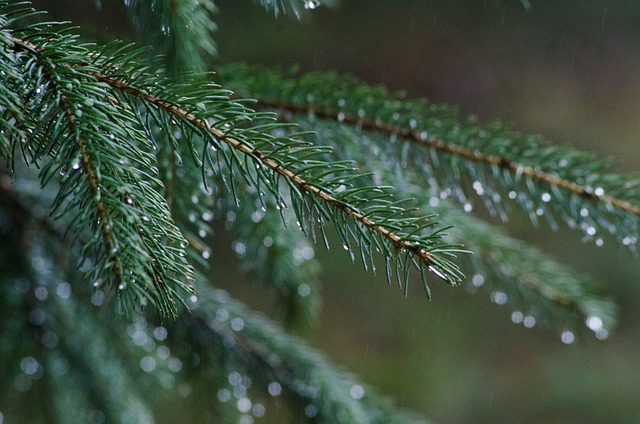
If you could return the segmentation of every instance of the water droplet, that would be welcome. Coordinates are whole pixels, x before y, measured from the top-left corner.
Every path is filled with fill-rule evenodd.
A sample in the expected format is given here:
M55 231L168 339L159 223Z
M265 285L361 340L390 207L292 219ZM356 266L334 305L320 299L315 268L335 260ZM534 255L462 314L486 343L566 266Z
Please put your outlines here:
M261 209L257 210L251 214L251 218L252 222L257 223L261 221L263 219L264 215L264 211L261 207Z
M233 211L228 211L226 215L226 217L227 221L231 223L235 221L236 217L236 213Z
M204 250L201 255L202 255L203 259L209 259L210 257L210 251L206 250Z
M224 308L221 308L216 311L216 320L220 322L224 322L229 318L229 314L228 310Z
M306 416L310 418L312 418L316 416L318 412L318 410L316 406L312 404L310 404L306 406L304 411Z
M26 374L29 375L33 375L37 373L40 367L40 365L36 359L30 356L23 358L20 363L21 370Z
M472 185L473 188L479 196L481 196L485 193L484 188L481 182L477 181L474 181Z
M485 281L485 277L481 274L474 274L472 278L472 283L475 287L479 287L483 285Z
M145 356L141 359L140 363L140 367L146 372L151 372L155 370L156 366L156 361L153 357L149 356Z
M509 191L508 195L509 199L514 200L516 199L517 195L518 194L514 191Z
M508 299L506 293L499 291L493 291L490 296L491 301L499 305L505 305Z
M251 400L245 397L238 400L236 405L238 410L243 413L248 413L251 409L252 404Z
M361 399L364 396L365 392L364 388L360 385L355 385L351 387L350 393L353 398L357 400Z
M580 215L583 217L585 217L589 216L589 212L588 209L584 208L583 207L580 211Z
M303 283L298 288L298 293L301 297L305 297L309 296L311 292L311 288L309 284Z
M574 334L570 331L563 331L561 335L561 341L565 344L570 344L574 342L575 338Z
M260 403L257 403L253 406L252 411L253 415L259 418L259 417L263 417L266 413L266 409L264 405Z
M345 114L343 112L339 112L337 116L337 120L340 122L343 122L345 118Z
M276 397L280 395L282 392L282 387L279 382L273 381L268 386L268 393L272 396Z
M594 190L594 194L599 197L603 196L604 194L604 189L602 187L598 187Z
M119 290L124 290L126 287L125 283L120 283L118 287Z
M622 239L622 243L626 246L637 243L635 237L627 236L626 236Z
M246 253L246 247L245 243L237 241L232 243L232 248L237 254L242 256L243 255Z
M157 326L159 327L154 328L153 333L154 337L159 341L162 341L166 339L168 335L168 332L166 328L162 326Z
M217 397L219 401L224 403L230 400L231 398L231 393L228 389L224 388L217 391Z
M591 329L593 331L597 331L603 328L603 322L601 318L597 316L591 316L586 319L586 323L587 327Z
M318 0L305 0L305 6L304 4L305 9L311 9L309 10L315 9L320 5L320 1Z
M598 330L597 329L595 336L596 334L596 338L600 340L604 340L607 338L608 338L609 333L607 329L602 328Z
M511 319L513 323L518 324L522 323L524 318L524 314L522 312L518 311L514 311L511 315Z
M596 229L594 227L590 226L586 229L586 233L590 236L592 236L596 234Z
M231 328L235 331L241 331L244 327L244 322L242 318L236 317L231 322Z
M548 193L546 192L541 195L541 200L546 203L549 203L547 202L551 201L551 195Z
M343 249L347 251L349 250L349 246L347 244L343 244Z
M100 306L104 303L105 297L104 293L100 290L97 291L91 295L91 303L96 306Z
M167 365L169 369L173 372L179 372L182 368L182 361L179 360L181 359L176 358L172 358L168 361Z
M39 286L34 291L35 296L38 300L43 301L48 298L48 291L45 287Z
M530 315L528 315L524 317L523 321L523 325L527 328L532 328L535 326L536 322L536 318Z
M56 292L60 298L65 299L69 299L71 295L71 288L70 284L66 282L62 282L57 286L56 291Z
M468 213L472 211L473 209L473 207L471 203L465 203L463 207L464 211Z

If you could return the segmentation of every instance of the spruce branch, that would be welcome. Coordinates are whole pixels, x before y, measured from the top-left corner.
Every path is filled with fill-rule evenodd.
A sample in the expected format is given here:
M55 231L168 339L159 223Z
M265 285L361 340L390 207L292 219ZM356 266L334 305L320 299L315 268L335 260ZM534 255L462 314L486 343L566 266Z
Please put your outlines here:
M602 231L613 235L624 245L633 250L638 242L640 227L640 177L634 174L622 175L608 173L609 162L595 159L592 154L577 151L565 146L553 146L538 137L525 136L496 123L477 126L471 117L466 124L457 115L456 111L444 105L432 105L423 100L407 100L404 96L391 94L379 87L369 87L354 79L327 73L316 73L296 77L293 72L274 71L262 67L252 68L240 65L221 70L222 80L242 95L257 98L262 107L336 121L361 129L386 135L390 141L401 140L408 143L401 159L422 172L430 183L437 183L443 192L449 191L463 203L470 203L469 189L464 188L465 182L474 183L473 191L482 197L489 210L506 219L504 192L526 212L534 223L543 215L554 229L557 225L554 214L563 219L570 228L577 228L590 239Z
M307 155L317 156L317 150L304 147L301 142L292 138L282 139L270 135L267 131L278 127L268 124L247 129L233 127L227 119L219 120L217 126L198 116L194 110L190 111L147 90L152 88L138 88L120 79L101 73L94 73L95 77L113 88L153 106L186 125L185 129L198 131L214 145L216 151L225 147L216 144L222 142L232 149L226 158L229 167L243 165L235 154L239 153L247 160L252 161L255 166L243 168L246 173L257 169L257 176L251 180L258 186L261 181L272 187L270 191L277 192L278 176L283 177L293 193L302 199L311 194L313 206L299 204L299 220L304 213L303 206L312 214L315 208L317 215L329 220L336 219L335 214L322 208L321 203L328 204L356 223L356 231L341 232L343 241L348 244L350 238L355 238L357 243L363 242L369 246L375 241L365 233L372 232L398 250L409 252L406 260L400 260L405 275L413 262L422 274L426 271L420 264L413 261L414 256L432 272L442 279L456 285L462 278L454 264L438 254L448 255L462 251L454 247L440 244L434 240L440 237L439 231L421 237L420 232L434 223L414 218L396 218L406 210L394 205L388 200L378 197L376 204L367 204L369 199L356 197L362 190L350 191L345 178L321 179L339 173L341 164L310 160ZM266 115L256 115L250 110L236 109L237 113L245 113L244 121L264 119ZM342 189L336 195L327 187L331 186ZM263 149L254 146L252 140L258 140ZM300 154L304 159L295 159L291 153ZM388 216L380 216L379 211L386 209ZM289 149L283 156L282 147L288 145ZM350 223L344 219L343 225L348 228ZM358 178L358 175L349 175L348 179ZM220 101L220 94L215 94L215 100ZM207 99L200 97L200 103ZM342 166L344 172L350 170ZM385 253L391 253L386 247Z
M464 245L475 254L462 258L462 265L472 276L467 287L474 292L480 287L489 291L494 302L514 309L517 322L518 313L527 318L527 326L534 322L556 327L562 331L574 331L585 324L600 338L604 338L615 324L616 307L611 301L594 296L591 292L595 286L593 280L563 265L558 263L535 248L512 238L503 231L461 211L447 199L442 199L437 187L425 187L422 176L414 169L406 167L397 157L398 146L388 142L387 135L376 132L364 132L359 128L346 126L332 119L323 120L307 113L291 115L291 111L285 111L281 113L298 123L302 129L315 129L317 134L314 140L318 144L331 146L334 156L342 160L354 160L363 168L376 170L364 184L393 184L399 195L415 199L418 215L428 212L447 217L452 227L448 230L450 242Z
M119 306L124 312L152 301L163 315L174 316L177 309L174 299L177 290L192 292L189 281L192 276L191 268L180 254L184 239L172 221L164 202L153 186L160 187L161 183L156 177L155 158L141 150L138 146L150 147L135 125L117 125L121 123L135 124L135 118L128 110L120 108L101 83L91 75L95 70L88 60L89 54L85 47L75 43L74 37L61 33L57 36L46 34L46 43L36 44L43 39L36 25L26 27L32 31L20 40L11 33L11 44L3 46L14 52L15 60L32 79L14 88L25 96L21 106L26 112L22 121L16 121L16 128L24 128L28 136L20 145L27 165L36 164L50 156L55 158L46 162L41 172L43 185L57 177L60 181L59 191L52 208L60 217L75 209L77 214L68 227L76 237L88 230L93 232L83 250L96 260L91 278L96 286L107 285L116 293Z
M317 142L334 147L335 154L340 158L350 158L368 169L378 170L372 177L379 185L393 181L396 189L402 196L413 198L420 213L430 212L447 218L452 227L448 230L450 242L464 245L475 254L461 258L461 264L469 277L467 288L473 292L480 288L490 292L492 300L498 304L507 306L540 324L557 328L561 331L576 331L584 324L600 338L606 337L616 323L616 305L610 300L594 295L593 290L596 285L593 279L557 262L536 248L511 237L504 231L462 211L449 200L440 198L440 194L437 190L425 188L419 173L395 163L393 151L396 147L389 144L384 137L363 133L355 129L347 130L341 124L330 121L323 123L306 115L296 115L295 120L304 128L315 128L318 133Z
M71 193L91 192L90 200L98 217L83 216L76 223L98 221L106 246L108 267L96 268L99 273L110 267L114 272L116 285L121 291L126 288L119 251L103 201L121 218L132 220L152 214L148 209L133 213L133 203L126 187L134 180L139 188L154 189L138 178L143 175L159 188L162 184L143 170L151 168L155 174L154 158L131 144L118 145L117 149L128 157L136 158L136 170L118 191L122 197L105 196L109 188L97 186L97 164L114 153L104 146L114 146L107 136L125 140L132 137L142 146L149 147L147 137L136 128L144 128L146 122L135 122L140 116L130 112L138 107L132 99L139 101L160 125L167 128L178 123L185 134L198 135L206 142L199 146L203 151L203 170L209 154L208 143L222 154L231 174L235 166L258 189L262 183L276 196L278 205L283 203L277 186L282 177L289 188L300 226L314 236L316 224L322 232L324 221L335 222L347 250L353 240L363 254L371 255L376 250L382 252L388 261L394 256L398 278L401 270L407 279L412 266L420 271L428 295L425 273L429 271L451 284L456 284L463 278L457 267L447 257L461 251L457 247L441 243L442 230L429 230L436 224L427 218L403 217L406 207L375 187L350 189L350 180L360 177L347 164L314 159L322 149L312 148L300 139L274 137L269 133L282 125L265 122L273 116L254 112L228 99L222 89L213 94L211 84L185 94L186 87L177 86L179 92L165 99L155 92L165 81L135 84L137 80L151 77L133 59L140 54L111 44L105 51L88 51L86 46L75 45L73 36L60 36L59 41L69 52L61 53L53 43L39 46L38 26L32 26L34 33L21 38L13 37L14 50L36 59L29 64L47 63L49 55L55 58L58 67L41 85L52 90L50 95L61 104L69 131L73 136L73 144L60 144L61 153L71 162L78 156L84 172L89 175L89 187L84 189L78 173L64 183L54 206L58 207L70 199L63 213L81 201ZM164 200L154 192L148 192L162 207L165 226L176 230L165 234L178 248L165 247L166 257L158 256L151 249L153 269L148 269L149 261L132 265L133 272L142 274L132 277L135 287L144 287L136 293L136 301L142 305L158 296L162 313L174 314L175 308L171 299L173 291L162 282L167 276L158 273L157 266L166 266L169 272L189 276L185 260L180 254L184 239L172 222ZM56 170L76 169L76 163L59 163L52 161L43 171L43 181L48 181ZM33 154L35 162L46 152L56 153L58 146L47 144ZM140 229L144 224L136 223L137 238L143 244L156 243L154 237L145 237ZM54 131L49 140L65 139L56 123L45 129ZM93 151L87 149L87 136L102 140ZM105 52L118 48L118 58L133 65L119 62ZM194 160L199 161L192 137L188 137ZM131 120L133 126L118 127L113 123ZM70 79L66 86L58 85L57 76ZM251 120L258 123L247 128L242 126ZM189 291L188 287L173 279L177 286ZM164 259L178 255L175 264ZM108 123L112 109L119 112ZM100 285L103 277L97 274L93 277ZM92 104L86 113L82 103ZM375 193L375 198L366 197L367 192ZM85 86L87 98L80 96ZM84 127L77 125L81 117ZM129 222L122 228L132 228ZM119 76L125 71L126 79Z

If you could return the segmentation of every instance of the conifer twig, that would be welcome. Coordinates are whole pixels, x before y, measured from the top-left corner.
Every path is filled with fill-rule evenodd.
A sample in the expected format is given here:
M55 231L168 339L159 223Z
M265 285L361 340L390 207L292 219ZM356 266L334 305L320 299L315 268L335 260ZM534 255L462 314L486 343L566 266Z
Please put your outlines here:
M492 154L487 154L454 144L447 143L440 139L423 137L421 131L379 122L368 118L328 109L315 107L311 104L295 103L282 100L262 98L258 99L258 103L266 107L297 113L310 114L323 118L341 122L384 134L404 138L420 145L460 157L470 162L482 163L508 170L512 173L525 176L544 184L560 188L593 202L607 204L621 211L640 217L640 206L607 194L597 194L594 189L554 175L534 167L521 164L506 157L502 157Z
M380 234L389 240L399 249L404 249L416 255L427 264L431 264L435 258L434 254L415 244L410 241L406 240L387 228L377 223L362 213L353 206L338 199L329 192L308 182L295 172L266 156L263 152L227 135L225 131L210 125L195 115L155 95L142 92L119 79L102 74L94 73L96 79L124 92L139 98L179 118L225 142L235 150L255 158L268 168L288 179L303 192L307 192L335 207L373 231ZM443 280L456 284L457 280L452 280L445 275L430 268Z

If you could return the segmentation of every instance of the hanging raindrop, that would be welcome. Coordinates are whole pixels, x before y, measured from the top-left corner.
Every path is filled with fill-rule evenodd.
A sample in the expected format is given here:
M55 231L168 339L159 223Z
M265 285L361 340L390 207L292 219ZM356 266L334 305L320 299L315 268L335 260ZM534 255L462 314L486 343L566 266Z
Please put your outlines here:
M305 9L315 9L320 5L320 1L318 0L305 0Z
M572 344L575 339L575 338L574 334L570 331L564 331L561 335L561 341L565 344Z

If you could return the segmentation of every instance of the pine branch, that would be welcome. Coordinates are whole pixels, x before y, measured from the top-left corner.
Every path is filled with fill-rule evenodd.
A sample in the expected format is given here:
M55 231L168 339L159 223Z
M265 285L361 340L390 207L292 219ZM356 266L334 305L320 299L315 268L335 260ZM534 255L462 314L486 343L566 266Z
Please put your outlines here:
M406 144L403 159L420 171L430 183L437 183L445 196L452 196L471 207L469 191L463 185L468 182L492 212L506 219L502 191L536 222L543 215L554 229L557 225L554 215L564 220L570 228L577 228L589 239L601 232L608 232L633 251L638 241L640 226L640 177L634 174L622 175L606 173L611 165L587 153L577 151L565 146L553 146L537 137L524 136L496 123L479 126L469 126L462 123L455 110L445 106L431 105L422 100L407 100L401 95L393 95L378 87L369 87L351 78L316 73L296 78L292 74L264 69L234 66L221 70L222 80L243 95L257 98L262 106L331 120L387 135L391 141L404 140Z

